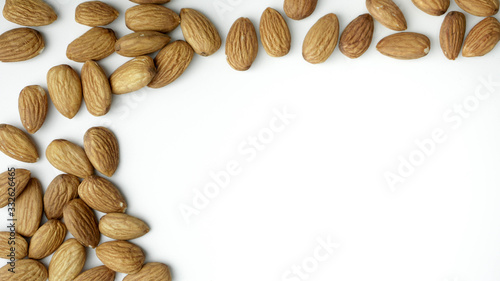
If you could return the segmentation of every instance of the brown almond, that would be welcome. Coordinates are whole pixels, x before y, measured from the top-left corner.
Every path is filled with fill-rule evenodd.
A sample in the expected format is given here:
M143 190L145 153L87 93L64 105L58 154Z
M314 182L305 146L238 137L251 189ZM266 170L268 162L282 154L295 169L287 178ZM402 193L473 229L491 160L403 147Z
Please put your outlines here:
M116 36L113 30L100 27L93 27L68 45L66 53L68 59L78 62L84 62L89 60L93 60L97 61L107 57L115 52L114 47L116 40Z
M450 0L412 0L413 4L418 8L429 15L438 16L445 14L448 9L450 5Z
M115 135L108 129L104 127L94 127L87 130L84 137L84 148L88 158L94 167L105 176L110 177L115 173L119 163L119 149L118 142Z
M0 62L15 62L28 60L37 56L44 50L45 43L41 33L36 30L29 28L17 28L5 32L0 35Z
M156 56L154 60L157 70L156 74L148 85L151 88L161 88L171 83L181 76L187 68L192 60L194 55L194 52L190 45L183 41L179 40L169 44L161 50Z
M382 39L377 45L377 50L384 55L394 58L404 60L417 59L425 56L429 53L430 49L430 41L428 37L419 33L407 32L395 33L397 34L390 35Z
M80 273L85 265L86 257L86 250L77 240L72 238L65 241L57 250L51 258L48 270L49 274L49 281L53 280L56 281L71 281L75 279Z
M460 53L464 40L466 28L466 19L464 13L458 12L453 11L448 13L443 22L441 27L440 34L440 44L443 52L446 57L451 60L455 60Z
M16 127L6 124L0 124L0 150L6 155L16 160L28 163L34 163L38 161L39 157L37 149L34 143L30 137L24 132Z
M17 225L16 232L26 237L32 237L39 228L43 212L43 193L41 183L35 178L31 178L24 190L16 199L16 211L14 215Z
M291 46L291 36L289 28L285 20L281 14L276 10L271 8L267 8L263 13L261 17L260 24L260 36L263 47L267 54L273 57L281 57L286 55L289 53Z
M304 40L302 52L304 59L310 63L317 64L325 62L332 54L338 42L339 36L339 22L337 16L331 12L319 19L311 28L308 32Z
M300 20L308 17L313 13L316 8L318 0L285 0L284 3L284 10L287 16L292 19L296 20Z
M57 15L51 6L45 2L41 0L6 0L3 12L4 17L9 21L20 25L27 26L43 26L48 25L52 23L57 19Z
M56 251L63 242L66 236L67 230L65 225L61 221L57 220L49 220L38 229L33 236L30 241L28 258L35 259L42 259L50 255Z
M102 217L99 222L99 229L102 234L110 238L118 240L129 240L133 239L138 238L148 233L150 229L146 223L139 219L135 217L122 213L109 213Z
M46 281L48 277L48 273L46 267L41 263L35 260L29 259L23 259L16 262L15 267L15 275L9 269L13 268L9 263L0 268L0 280L19 281Z
M58 139L51 142L48 146L46 150L46 156L48 160L55 168L64 172L70 174L77 176L81 178L85 178L93 174L93 167L87 157L84 150L79 146L66 140Z
M159 50L168 44L171 38L167 35L156 31L141 31L132 33L119 38L115 45L115 52L123 56L130 57L135 57L148 54L153 53Z
M482 17L486 17L494 15L498 13L500 1L498 0L455 0L458 6L468 13L477 16Z
M366 52L370 46L372 41L374 30L374 24L373 17L369 14L364 14L359 16L350 23L344 30L340 38L339 43L339 50L346 56L350 58L358 58Z
M370 14L379 22L386 27L393 30L398 31L402 31L407 29L407 25L406 20L402 12L396 4L391 0L366 0L366 6Z
M154 262L146 263L143 267L138 273L132 274L127 275L122 281L171 281L172 279L169 267L165 264Z
M474 26L466 37L462 52L463 57L472 57L483 56L490 52L496 45L500 39L500 22L496 18L492 17L487 17Z
M112 96L111 87L107 76L101 66L96 61L88 61L84 63L81 72L81 77L83 97L85 101L86 107L90 114L97 116L102 116L108 113L110 109L112 101Z
M100 238L100 234L98 228L98 224L97 219L92 209L87 206L83 200L79 199L73 199L65 205L63 212L63 216L67 227L70 233L83 245L87 247L95 248L99 244Z
M156 31L165 33L174 30L180 23L180 17L172 10L160 5L150 4L143 4L134 6L126 10L125 19L126 26L133 31Z
M10 169L0 174L0 209L10 204L14 206L15 202L14 199L18 196L20 196L26 187L31 178L31 174L29 170L23 169L18 169L12 170Z
M153 59L148 56L140 56L130 60L124 64L114 71L110 77L110 82L113 93L119 95L128 93L136 91L148 85L156 74L156 70Z
M26 240L20 235L14 232L6 231L2 231L0 234L0 256L3 258L13 260L20 260L27 256L28 250L28 244ZM14 252L12 251L13 247L15 250Z
M78 188L80 181L77 176L66 174L62 174L55 177L48 186L43 198L45 215L49 219L61 219L63 215L63 208L65 204L74 199L78 196Z
M213 23L202 13L193 9L185 8L181 10L180 15L181 21L180 25L185 39L197 54L204 56L210 56L218 50L220 49L222 42L219 33Z
M114 8L108 4L100 1L88 1L80 4L76 7L75 14L75 22L92 27L103 26L107 25L111 23L119 16L119 12Z
M258 40L255 28L252 22L247 18L241 17L234 22L228 33L226 41L226 49L227 61L232 68L238 71L245 71L249 69L257 57L258 51Z
M68 65L63 64L63 65L54 66L47 72L47 82L49 94L53 104L60 113L67 118L72 119L78 112L81 106L83 96L82 91L82 86L80 78L76 71Z
M41 86L35 85L26 86L21 92L19 96L18 103L18 107L21 120L24 127L28 132L28 133L33 134L39 130L45 121L48 109L48 99L47 95L45 91Z
M112 270L103 265L104 266L100 266L92 268L82 273L76 277L73 281L114 281L115 279L115 272Z
M78 189L78 193L81 199L90 207L100 212L107 213L123 212L126 210L127 206L126 202L120 192L112 183L105 179L95 175L92 175L84 180L80 185Z
M139 4L165 4L170 2L170 0L130 0L131 2Z
M111 241L100 244L96 249L96 254L100 261L109 268L115 271L128 274L132 274L136 273L140 271L144 263L145 259L145 255L141 248L134 244L126 241Z

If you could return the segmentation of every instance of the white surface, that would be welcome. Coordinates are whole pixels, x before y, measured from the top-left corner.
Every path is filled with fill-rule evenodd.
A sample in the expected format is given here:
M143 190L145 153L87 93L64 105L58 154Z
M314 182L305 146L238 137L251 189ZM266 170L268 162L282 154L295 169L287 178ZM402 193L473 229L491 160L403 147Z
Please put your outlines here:
M170 264L176 281L283 280L287 280L392 281L495 281L500 279L500 175L500 86L459 124L442 119L449 109L471 97L484 78L499 82L500 47L482 58L447 60L440 51L438 36L443 17L432 17L420 11L409 1L397 1L407 18L409 30L426 34L432 41L431 54L417 61L395 61L376 52L375 44L391 31L376 23L374 42L366 54L356 60L347 59L337 49L329 60L321 65L310 65L301 58L302 39L317 19L331 11L339 16L342 29L358 15L367 12L363 1L321 1L311 17L299 22L288 20L294 38L291 53L283 58L270 58L260 46L258 58L250 70L242 73L232 70L226 62L223 48L209 58L196 56L184 75L174 83L160 90L145 89L137 93L115 97L110 113L104 118L92 117L83 106L74 120L68 120L58 113L52 104L45 124L34 137L42 153L53 138L65 138L80 144L88 127L105 124L118 136L121 150L121 164L111 180L122 190L129 203L129 213L145 220L153 228L147 236L133 241L145 249L148 261L158 261ZM48 45L42 55L30 61L0 65L1 97L0 122L21 126L17 110L17 96L23 87L34 83L46 87L45 74L50 67L64 62L80 70L81 64L69 61L65 56L66 45L89 28L73 22L74 9L81 1L51 0L59 15L58 21L50 26L38 28L45 36ZM211 18L224 38L234 20L241 16L247 16L257 25L263 10L269 5L282 11L282 0L204 0L173 0L167 6L177 11L184 7L197 8ZM384 178L386 172L396 172L401 156L406 158L417 149L415 141L431 137L434 129L441 129L446 139L405 182L391 189ZM188 224L179 209L182 204L192 204L195 189L199 191L212 181L209 173L224 170L227 164L239 163L239 174L230 178L230 183ZM251 159L245 140L267 130L277 111L285 108L296 117ZM4 170L10 166L30 168L45 188L58 173L43 156L37 164L27 165L0 155L0 165ZM291 277L292 266L310 262L321 239L338 243L309 276ZM124 11L134 3L126 1L110 1L122 14L111 26L119 37L129 33L124 24ZM127 59L115 54L101 62L109 74ZM101 264L90 250L86 268ZM0 32L17 26L1 18ZM468 30L481 19L467 15ZM229 10L216 12L215 5L225 3ZM173 39L182 39L179 27L172 34ZM450 10L459 10L453 2ZM3 210L0 219L7 219ZM237 151L241 144L245 152Z

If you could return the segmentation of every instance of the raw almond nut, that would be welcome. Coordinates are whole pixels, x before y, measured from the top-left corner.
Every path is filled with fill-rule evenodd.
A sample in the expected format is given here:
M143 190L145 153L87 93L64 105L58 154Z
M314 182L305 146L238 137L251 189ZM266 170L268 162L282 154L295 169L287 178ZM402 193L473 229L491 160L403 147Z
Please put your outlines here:
M39 155L36 147L34 143L30 137L24 132L16 127L6 124L0 124L0 150L6 155L16 160L28 163L34 163L38 161Z
M458 6L468 13L477 16L482 17L486 17L491 16L497 14L499 8L500 0L455 0Z
M404 32L391 35L384 38L377 44L377 50L384 55L394 58L404 60L417 59L425 56L429 53L430 49L430 41L428 37L424 35L416 33L408 32Z
M102 116L108 113L110 109L112 101L112 96L111 87L107 76L104 71L96 61L88 61L84 63L81 72L81 77L83 97L85 101L86 107L90 114L97 116Z
M8 198L14 198L21 195L30 180L31 174L29 170L23 169L17 169L13 170L8 170L0 174L0 209L10 204L15 204L12 199Z
M260 35L262 44L267 54L273 57L281 57L286 55L289 53L291 46L291 36L289 28L285 20L281 14L276 10L271 8L267 8L263 13L261 17L260 26Z
M50 5L41 0L6 0L3 12L4 17L9 21L20 25L27 26L42 26L49 25L57 19L57 15Z
M84 62L90 60L100 60L114 53L114 47L116 40L116 36L113 30L100 27L94 27L76 39L68 45L66 53L68 59L78 62Z
M9 231L2 231L0 234L0 257L13 260L20 260L27 256L28 250L28 244L26 240L20 235ZM12 248L15 248L15 252L12 254Z
M87 206L83 200L79 199L73 199L65 205L63 212L63 216L67 227L70 233L83 245L87 247L95 248L99 244L100 238L100 232L99 234L97 219L92 209Z
M72 119L78 112L81 106L83 94L82 93L82 86L80 78L77 72L68 65L63 64L63 65L54 66L47 72L47 82L49 94L53 104L60 113L67 118Z
M190 45L183 41L175 41L163 48L157 55L154 60L157 70L156 74L148 85L151 88L161 88L173 82L182 75L189 65L194 56L194 52Z
M106 266L112 270L119 272L128 274L132 274L136 273L140 271L144 263L145 259L145 255L141 248L134 244L126 241L110 241L100 244L96 249L96 254L99 259Z
M339 22L337 16L331 12L321 18L311 27L304 40L302 53L305 60L313 64L317 64L325 62L332 54L337 44L339 36Z
M168 44L171 38L167 35L159 32L153 31L141 31L133 33L124 36L117 41L115 45L115 52L123 56L130 57L135 57L148 54L153 53L159 50Z
M93 167L90 162L86 155L84 150L79 146L66 140L61 139L57 139L50 143L46 150L46 156L48 160L55 168L64 172L70 174L77 176L81 178L85 178L93 174Z
M342 34L340 38L339 45L339 50L345 55L350 58L358 58L366 52L370 46L372 41L374 30L374 22L372 16L369 14L364 14L359 16L350 23L345 29Z
M238 71L245 71L249 69L257 57L258 51L258 40L255 28L252 22L247 18L242 17L235 21L229 31L226 41L226 49L227 61L232 68Z
M490 52L496 45L500 39L500 22L496 18L492 17L488 17L479 22L476 26L473 27L467 36L463 47L462 54L465 57L470 57L483 56Z
M114 134L109 129L102 127L93 127L86 131L84 138L84 148L88 158L94 167L100 172L106 176L111 177L115 172L118 166L119 160L119 149L118 142Z
M132 274L127 275L122 281L171 281L172 279L169 267L161 263L153 262L151 263L146 263L143 267L138 273Z
M138 238L148 233L150 229L146 223L139 219L135 217L122 213L109 213L102 217L99 222L99 229L102 234L110 238L118 240L129 240L133 239Z
M28 133L33 134L39 130L45 121L48 109L48 98L46 93L44 89L37 85L31 85L31 86L24 87L19 96L18 103L18 107L21 121L24 127L28 132Z
M219 34L213 23L203 14L193 9L185 8L181 10L180 15L181 21L180 25L185 39L197 54L204 56L210 56L218 50L220 49L222 42Z
M108 4L100 1L88 1L80 4L76 7L75 16L75 22L92 27L103 26L107 25L111 23L119 16L119 12L114 8Z
M415 6L424 12L430 15L437 16L443 15L448 9L450 5L450 0L412 0Z
M28 258L35 259L42 259L50 255L56 251L63 242L66 236L67 230L65 225L61 221L57 220L49 220L38 229L33 236L30 241Z
M35 178L31 178L24 190L16 199L16 211L14 216L17 225L16 232L26 237L32 237L39 228L43 212L43 193L41 183Z
M466 28L466 19L464 13L458 12L453 11L448 13L443 22L441 27L440 34L440 44L443 52L446 57L451 60L455 60L460 53L464 40Z
M105 179L94 175L85 179L80 185L78 189L78 193L81 199L90 207L100 212L107 213L124 212L128 208L125 200L119 191L112 183Z
M84 247L75 239L68 239L60 246L51 258L48 270L49 274L49 281L72 281L79 275L83 268L86 260L86 251Z
M383 25L390 29L397 31L402 31L407 29L407 25L406 20L403 14L397 5L391 0L366 0L366 6L370 14L379 22Z
M300 20L308 17L313 13L316 8L318 0L285 0L284 3L284 10L287 16L292 19L296 20Z
M61 219L63 215L63 208L65 204L74 199L78 196L78 187L80 182L77 176L66 174L62 174L57 176L56 176L48 186L43 198L45 215L49 219Z
M10 264L7 264L0 268L0 280L19 281L46 281L48 277L48 273L46 267L41 263L35 260L29 259L23 259L17 261L15 267L15 274L8 270L12 268Z
M148 56L140 56L130 60L124 64L114 71L110 77L110 81L112 92L117 95L124 94L136 91L148 85L156 74L156 70L153 59Z
M7 31L0 35L0 62L15 62L28 60L37 56L42 52L45 46L44 39L39 31L29 28L18 28Z
M95 267L84 272L77 276L73 281L114 281L115 279L115 272L112 270L103 265L104 266L101 266Z
M143 4L134 6L126 10L125 19L126 26L133 31L156 31L165 33L174 30L180 23L180 17L173 11L161 5L149 4Z
M164 4L170 2L170 0L129 0L132 2L139 4Z

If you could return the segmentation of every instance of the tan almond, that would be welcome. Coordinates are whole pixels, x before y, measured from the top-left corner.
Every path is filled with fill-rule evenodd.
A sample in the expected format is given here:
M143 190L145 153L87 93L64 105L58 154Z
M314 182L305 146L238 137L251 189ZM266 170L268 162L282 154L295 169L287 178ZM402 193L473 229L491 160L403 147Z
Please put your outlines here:
M373 17L369 14L364 14L359 16L350 23L344 30L340 38L339 43L339 50L346 56L350 58L358 58L366 52L370 46L372 41L374 30L374 22Z
M451 60L455 60L460 53L464 40L466 28L466 19L464 14L460 12L453 11L448 13L443 22L441 26L440 35L440 44L443 52L446 57Z
M77 176L66 174L62 174L55 177L48 186L43 198L45 215L49 219L61 219L63 215L63 209L66 203L74 199L78 196L78 188L80 181Z
M130 57L135 57L148 54L153 53L159 50L168 44L171 38L167 35L156 31L139 31L126 35L122 37L116 42L115 47L115 52L123 56Z
M52 67L47 74L47 82L49 94L53 104L60 113L67 118L72 119L78 112L81 106L83 96L82 91L82 84L78 73L68 65L64 64Z
M306 61L313 64L317 64L325 62L332 54L338 42L339 36L339 22L337 16L331 12L321 18L311 27L306 36L303 43L302 55Z
M109 268L117 272L129 274L133 274L140 271L144 263L145 259L145 255L141 248L134 244L126 241L110 241L100 244L96 249L96 254L100 261Z
M284 3L284 10L287 16L292 19L297 20L301 20L308 17L313 13L316 8L318 0L285 0Z
M26 237L32 237L38 230L40 225L43 213L43 193L41 184L37 178L31 178L24 190L16 199L16 211L14 215L17 225L16 232Z
M63 242L66 236L67 230L65 224L58 220L49 220L38 229L32 237L30 241L28 258L35 259L42 259L50 255L56 251Z
M185 8L181 10L180 15L181 21L180 25L185 39L197 54L204 56L210 56L220 49L222 42L219 33L213 23L202 13L193 9Z
M95 248L99 244L100 238L100 234L98 228L98 224L97 219L92 209L86 205L84 201L80 199L73 199L65 205L63 212L63 216L67 227L70 233L83 245L87 247Z
M2 231L0 234L0 257L11 260L20 260L27 256L28 250L28 244L26 240L20 235L16 233L9 231ZM11 250L16 249L13 251Z
M485 17L492 16L498 13L500 1L498 0L455 0L458 6L468 13L477 16L481 17Z
M238 71L245 71L249 69L257 57L258 51L258 40L255 28L252 22L247 18L241 17L234 22L228 33L226 41L226 50L227 61L232 68Z
M156 56L154 60L157 70L156 74L148 85L151 88L161 88L171 83L180 77L188 67L194 56L194 52L190 45L183 41L179 40L171 43L162 49Z
M261 17L260 24L260 36L263 47L267 54L273 57L281 57L286 55L289 53L291 46L291 36L289 28L285 20L281 14L276 10L272 8L267 8L263 13Z
M162 263L154 262L146 263L143 267L138 273L132 274L127 275L122 281L171 281L172 279L169 267Z
M15 206L15 198L21 195L31 178L31 174L29 170L23 169L16 169L14 170L10 169L0 174L0 209L8 205L11 206Z
M148 85L156 74L156 69L154 62L152 58L148 56L140 56L130 60L124 64L114 71L110 77L110 81L111 87L113 93L119 95L128 93L136 91Z
M113 30L100 27L93 27L68 45L66 52L68 59L78 62L85 62L89 60L93 60L97 61L107 57L115 52L114 47L116 40L116 36Z
M170 0L130 0L131 2L139 4L165 4L170 2Z
M112 101L112 96L111 87L107 76L101 66L96 61L88 61L84 63L81 72L81 77L83 97L87 109L89 113L95 116L102 116L107 114L110 109Z
M104 266L100 266L92 268L82 273L76 277L73 281L114 281L115 279L115 272L112 270L103 265Z
M16 262L15 267L15 275L8 269L12 268L11 264L7 264L0 268L0 280L19 281L47 281L48 275L47 268L41 263L35 260L29 259L23 259Z
M412 0L413 4L418 8L429 15L438 16L445 14L448 9L450 5L450 0Z
M366 0L366 6L369 12L373 17L376 20L386 27L393 30L398 31L403 31L407 29L407 24L404 15L398 6L391 0Z
M397 34L390 35L382 39L377 45L377 50L384 55L397 59L405 60L416 59L426 56L430 50L430 41L428 37L419 33L407 32L395 33Z
M134 6L126 10L125 19L126 26L133 31L156 31L165 33L174 30L180 23L180 17L172 10L160 5L150 4L143 4Z
M100 212L107 213L123 212L126 210L127 206L126 202L119 190L109 181L96 175L93 175L83 180L78 189L78 193L81 199L90 207Z
M18 128L7 124L0 124L0 150L6 155L16 160L28 163L34 163L38 161L39 155L36 147L33 141L25 132Z
M37 132L41 127L45 121L48 109L48 99L47 95L45 91L41 86L35 85L27 86L21 91L19 96L18 103L18 108L22 124L29 134L33 134Z
M43 26L48 25L52 23L57 19L57 15L51 6L42 0L6 0L3 12L4 17L9 21L20 25L27 26Z
M84 150L79 146L73 143L62 139L58 139L51 142L48 146L46 150L46 156L49 162L57 169L63 172L77 176L81 178L85 178L93 174L93 167L90 162L86 155Z
M108 129L104 127L95 127L88 129L84 136L84 148L88 158L94 167L105 176L110 177L115 173L119 163L119 148L116 136Z
M129 240L133 239L138 238L148 233L150 229L148 225L144 222L136 217L132 216L122 213L109 213L102 217L99 222L99 229L102 234L110 238L118 240Z
M76 7L75 14L75 22L92 27L103 26L107 25L111 23L119 16L119 12L114 8L108 4L100 1L88 1L80 4Z
M0 35L0 62L16 62L28 60L37 56L44 50L45 43L41 33L36 30L29 28L17 28L5 32Z
M77 240L72 238L65 241L57 250L51 258L48 270L49 274L49 281L72 281L79 275L83 268L85 264L86 258L86 250Z
M490 52L496 45L500 39L500 22L496 18L492 17L487 17L481 21L471 29L465 40L462 52L463 57L472 57L483 56Z

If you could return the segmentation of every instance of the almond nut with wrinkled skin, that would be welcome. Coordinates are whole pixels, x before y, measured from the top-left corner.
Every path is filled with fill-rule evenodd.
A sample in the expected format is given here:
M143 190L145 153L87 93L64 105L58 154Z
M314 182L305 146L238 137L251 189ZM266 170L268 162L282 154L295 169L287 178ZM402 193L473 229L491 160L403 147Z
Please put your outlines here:
M194 52L190 45L183 41L179 40L171 43L162 49L157 55L154 60L157 70L156 74L148 85L151 88L161 88L173 82L182 75L189 65L194 56Z
M72 281L79 275L83 268L86 260L86 250L77 240L72 238L65 241L57 250L51 258L48 270L49 274L49 281Z
M339 45L339 50L345 55L350 58L358 58L367 51L371 44L373 36L374 30L374 22L372 16L369 14L364 14L359 16L350 23L344 30L340 38Z
M0 280L19 281L46 281L48 277L48 273L46 267L41 263L35 260L29 259L23 259L16 262L15 270L15 274L8 270L11 269L11 265L7 264L0 268Z
M92 175L84 180L79 186L78 193L81 199L90 207L100 212L107 213L123 212L126 210L127 206L126 202L119 190L109 181L96 175Z
M15 169L15 171L10 171L8 170L0 174L0 209L6 206L10 203L16 203L9 199L13 196L10 195L20 196L26 187L31 178L31 174L29 170L23 169ZM13 188L14 190L10 189Z
M406 20L403 14L397 5L391 0L366 0L366 6L369 12L373 17L376 20L386 27L393 30L398 31L403 31L407 29L407 25Z
M62 174L55 177L48 186L43 198L45 215L49 219L61 219L63 215L63 209L65 204L74 199L78 196L78 188L80 181L76 176L68 174Z
M273 57L281 57L286 55L289 53L291 46L291 36L289 28L285 20L281 14L276 10L271 8L267 8L263 13L261 17L260 26L260 35L262 44L267 54Z
M45 121L48 109L48 98L46 93L44 89L37 85L32 85L30 86L26 86L21 92L19 96L18 103L18 107L21 121L25 129L31 134L36 133L41 127Z
M255 28L252 22L247 18L241 17L234 22L228 33L226 41L226 49L227 61L232 68L238 71L245 71L249 69L257 57L258 51L258 40Z
M313 64L317 64L325 62L332 54L337 44L339 37L339 22L336 14L330 13L319 19L311 28L308 32L304 40L302 53L305 60Z
M65 224L58 220L49 220L38 229L32 237L30 241L28 256L32 259L42 259L50 255L56 251L63 242L66 236L67 230Z
M68 230L82 245L87 247L94 248L99 244L100 238L100 234L98 228L98 224L97 219L92 209L86 205L84 201L80 199L73 199L65 205L63 212L63 216Z
M0 150L6 155L16 160L28 163L34 163L38 161L39 157L37 149L34 143L30 137L24 132L16 127L6 124L0 124Z
M32 237L36 233L39 228L43 213L43 193L41 183L35 178L31 178L24 190L16 199L16 211L14 216L17 226L15 231L25 237Z
M46 150L46 156L49 162L57 169L63 172L77 176L81 178L86 178L94 173L94 169L86 155L84 150L79 146L73 143L62 139L58 139L51 142L48 146Z
M73 281L114 281L115 279L115 272L112 270L103 265L104 266L101 266L95 267L84 272L77 276Z
M148 233L150 229L146 223L139 219L135 217L122 213L109 213L102 217L99 222L99 229L102 234L110 238L118 240L130 240L138 238Z
M22 236L18 234L12 235L12 232L8 231L2 231L0 234L0 257L5 258L13 258L17 260L20 260L27 256L28 250L28 243ZM15 256L12 256L11 248L15 248Z
M16 62L28 60L37 56L44 50L45 43L41 33L36 30L29 28L17 28L5 32L0 35L0 62Z
M204 56L210 56L218 50L220 49L222 42L219 34L213 23L203 14L196 10L187 8L182 8L180 14L181 21L180 25L185 39L197 54Z
M440 34L440 44L443 52L446 57L451 60L455 60L460 53L464 40L466 28L466 19L464 13L458 12L453 11L448 13L443 22L441 27Z
M103 26L107 25L111 23L119 16L119 12L114 8L108 4L100 1L88 1L80 4L76 7L75 14L75 22L92 27Z
M143 267L138 273L132 274L127 275L122 281L171 281L172 279L169 267L161 263L153 262L151 263L146 263Z
M63 65L54 66L47 72L47 82L49 94L53 104L60 113L68 119L72 119L78 112L81 106L83 96L82 91L82 86L80 78L76 71L68 65L63 64Z
M419 33L407 32L395 33L397 34L390 35L382 39L377 45L377 50L384 55L397 59L405 60L416 59L426 56L430 50L430 41L428 37Z
M100 27L93 27L82 35L69 44L66 51L66 55L68 59L78 62L85 62L89 60L93 60L97 61L107 57L115 52L114 46L116 41L116 36L113 30Z
M500 1L498 0L455 0L456 4L465 11L470 14L481 17L486 17L494 15L498 13Z
M153 53L159 50L168 44L171 38L167 35L156 31L139 31L124 36L119 39L118 40L115 45L115 52L123 56L130 57L135 57L148 54Z
M284 3L284 10L287 16L292 19L297 20L301 20L308 17L313 13L316 8L318 0L285 0Z
M4 17L9 21L20 25L27 26L43 26L48 25L52 23L57 19L57 15L51 6L42 0L6 0L3 12Z
M129 274L133 274L140 271L144 263L145 259L145 255L141 248L134 244L129 242L119 240L121 241L111 241L100 244L96 249L96 254L100 261L109 268L117 272Z
M462 54L465 57L472 57L483 56L490 52L496 45L500 39L500 22L496 18L492 17L487 17L481 21L475 26L471 30L467 36L464 43Z
M153 59L148 56L140 56L130 60L124 64L114 71L110 77L110 82L113 93L119 95L128 93L136 91L148 85L157 73L156 70Z
M413 4L418 8L424 12L430 15L437 16L443 15L448 9L450 5L450 0L412 0Z
M107 76L104 71L98 63L94 61L88 61L84 63L81 72L81 77L83 97L87 109L89 113L95 116L102 116L107 114L110 109L112 101L112 96L111 87Z
M110 178L115 172L119 163L119 149L118 142L115 135L108 129L104 127L94 127L89 129L88 129L84 136L84 150L93 166L100 172Z
M156 31L165 33L174 30L180 23L180 17L172 10L160 5L150 4L140 4L132 7L126 10L125 19L126 26L133 31Z

